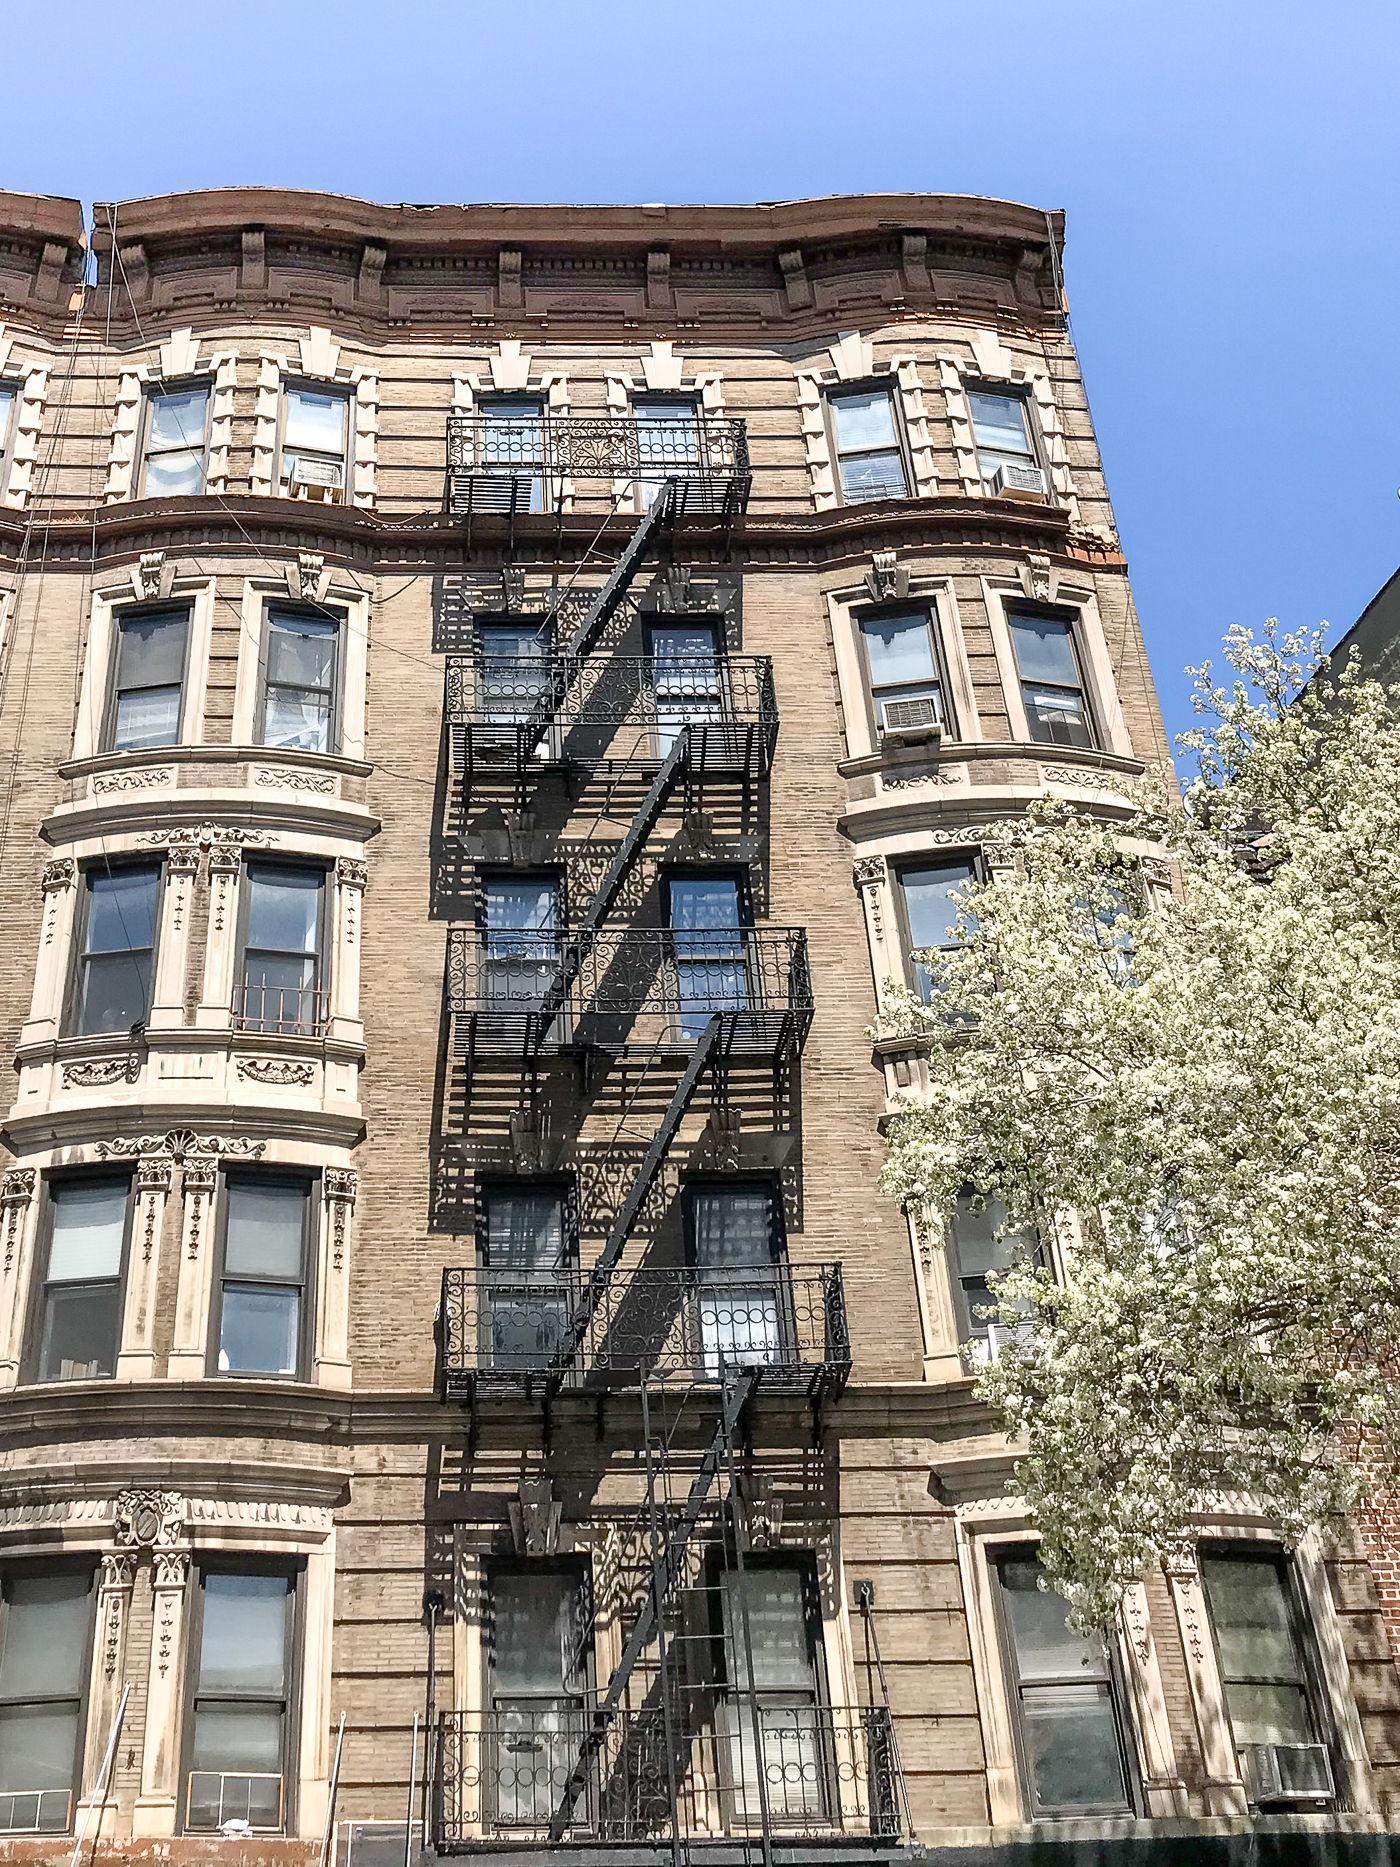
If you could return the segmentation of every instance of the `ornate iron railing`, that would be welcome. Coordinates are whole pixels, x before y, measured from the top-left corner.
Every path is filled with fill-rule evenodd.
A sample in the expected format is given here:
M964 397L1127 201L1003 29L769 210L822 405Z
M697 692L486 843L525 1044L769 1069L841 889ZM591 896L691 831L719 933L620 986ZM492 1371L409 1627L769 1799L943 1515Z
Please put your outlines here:
M793 1267L787 1264L729 1269L619 1267L597 1297L574 1353L567 1347L586 1283L580 1270L528 1271L481 1267L444 1269L440 1318L440 1387L448 1399L467 1398L482 1381L510 1386L553 1383L577 1388L634 1384L639 1378L715 1382L745 1367L760 1367L764 1385L831 1393L843 1388L852 1361L840 1264Z
M683 727L691 727L692 764L709 775L761 776L770 769L778 730L777 704L770 657L662 659L640 656L543 656L535 661L486 655L447 658L444 707L458 770L469 771L479 764L536 760L594 765L608 759L631 763L660 762ZM556 695L547 733L536 731L540 702Z
M527 1050L570 1048L615 1051L630 1047L692 1044L715 1012L726 1017L725 1054L733 1056L780 1056L799 1052L814 1014L805 929L767 926L747 929L678 931L607 926L591 934L456 928L448 933L448 1004L474 1052L517 1055ZM571 972L560 1010L556 980Z
M720 1842L758 1835L765 1827L783 1839L900 1838L902 1809L891 1715L886 1706L833 1707L776 1694L746 1694L719 1688L674 1692L672 1703L625 1709L614 1718L564 1839L619 1844L666 1840L674 1815L677 1832L687 1843ZM435 1845L440 1852L463 1852L510 1842L539 1845L549 1827L592 1717L587 1700L561 1700L439 1716L434 1793Z
M646 495L668 479L677 480L677 508L682 512L729 516L744 509L751 481L746 425L742 420L701 416L675 421L630 417L483 414L449 416L447 426L447 504L455 516L494 511L513 514L554 509L564 480L631 481Z
M319 1036L326 1030L329 1018L329 991L321 988L272 985L255 979L245 979L236 987L233 1004L233 1025L238 1030L267 1032L278 1035Z

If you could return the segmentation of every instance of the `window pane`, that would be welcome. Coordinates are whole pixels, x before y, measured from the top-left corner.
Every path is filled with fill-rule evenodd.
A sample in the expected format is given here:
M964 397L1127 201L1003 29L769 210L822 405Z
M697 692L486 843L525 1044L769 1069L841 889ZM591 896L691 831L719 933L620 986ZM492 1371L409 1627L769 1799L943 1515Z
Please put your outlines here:
M277 688L269 691L265 704L262 743L269 747L325 752L330 749L332 704L327 696Z
M1295 1647L1285 1583L1276 1565L1270 1561L1203 1557L1200 1565L1225 1678L1301 1680L1300 1660Z
M563 1194L549 1189L492 1190L486 1194L487 1251L491 1267L525 1270L552 1270L564 1264Z
M496 1573L491 1582L493 1652L492 1657L493 1692L497 1698L511 1697L576 1695L583 1689L582 1624L579 1577L575 1574L546 1571L529 1574Z
M223 1287L218 1369L223 1373L253 1373L293 1376L298 1372L301 1296L299 1288L226 1282Z
M174 686L165 688L145 688L119 695L114 724L112 750L119 751L174 744L178 740L180 712L181 687Z
M339 630L335 622L325 619L274 612L269 617L268 656L268 679L271 684L311 687L329 690L332 685L336 642Z
M1078 691L1042 687L1028 684L1022 690L1030 737L1034 742L1089 748L1092 744L1083 699Z
M8 440L10 421L14 404L14 390L7 388L0 388L0 450L4 447Z
M150 956L148 952L96 958L85 961L81 1005L78 1024L79 1034L125 1033L146 1020Z
M129 1187L125 1178L119 1180L55 1182L50 1190L53 1213L48 1272L48 1282L102 1279L119 1275Z
M1026 616L1012 616L1009 621L1019 671L1023 679L1079 687L1079 676L1072 644L1071 626L1064 621Z
M1022 1718L1027 1757L1039 1805L1043 1808L1101 1806L1126 1807L1127 1797L1113 1708L1106 1686L1073 1685L1038 1688L1022 1697Z
M284 1687L286 1601L290 1584L286 1576L214 1572L207 1575L204 1584L204 1612L198 1688L201 1695L217 1693L282 1695Z
M69 1792L74 1782L79 1708L75 1702L0 1709L0 1796ZM25 1818L25 1826L67 1828L67 1800L57 1809L51 1803L17 1812Z
M1314 1741L1315 1733L1304 1689L1298 1685L1236 1681L1225 1683L1225 1694L1232 1734L1237 1745L1261 1743L1308 1743Z
M958 908L953 898L954 890L965 890L975 879L975 867L970 861L954 861L917 869L905 869L900 876L910 928L911 939L914 949L948 946L952 943Z
M978 446L1001 450L1022 458L1028 457L1031 451L1026 425L1025 408L1023 398L970 390L969 399Z
M87 1640L91 1575L80 1572L15 1577L9 1587L3 1656L0 1660L0 1699L8 1700L34 1695L82 1694L86 1681Z
M87 1285L61 1285L46 1294L40 1352L39 1379L45 1381L110 1377L114 1372L120 1308L120 1284L114 1281Z
M727 1678L736 1689L763 1692L790 1692L804 1698L811 1695L815 1686L809 1652L801 1576L793 1570L759 1568L747 1570L742 1579L734 1572L725 1578L724 1596ZM747 1605L748 1643L746 1648L743 1606ZM751 1689L747 1662L752 1651L753 1679Z
M499 877L487 879L485 890L486 923L488 930L508 930L553 933L556 927L558 888L554 878L512 878Z
M750 1188L696 1189L691 1193L695 1259L697 1267L769 1266L774 1260L774 1211L771 1191L763 1186Z
M741 925L738 882L734 877L696 877L672 877L668 890L671 928L677 931L726 931L739 929Z
M893 411L889 395L885 390L872 390L832 398L832 408L838 451L842 453L855 449L897 448Z
M316 452L339 454L343 452L344 422L346 398L335 394L288 388L285 440L288 449L304 448Z
M151 400L151 412L149 445L151 449L186 449L203 451L208 392L203 388L154 395Z
M118 684L119 688L178 686L184 674L186 622L183 613L127 617L121 624L119 639Z
M302 1185L251 1182L240 1179L227 1182L227 1205L225 1269L231 1275L298 1280L302 1273L304 1225L308 1194Z
M1036 1241L1030 1234L1013 1232L999 1238L995 1235L1006 1222L1006 1207L999 1199L979 1202L970 1194L958 1195L953 1225L958 1269L963 1276L985 1276L988 1271L1002 1271L1036 1253Z
M998 1565L1019 1678L1024 1683L1049 1679L1099 1681L1107 1678L1106 1661L1101 1645L1074 1633L1067 1624L1068 1605L1061 1595L1038 1588L1040 1566L1034 1559L1005 1561Z
M246 1707L202 1704L196 1709L192 1761L193 1771L280 1773L282 1714L278 1707Z
M862 624L870 665L872 683L876 686L930 682L937 677L927 616L921 612L915 615L885 616Z
M317 952L323 871L250 867L248 871L249 901L246 942L249 948L312 955Z
M897 451L848 457L841 462L843 491L848 502L855 503L888 497L901 498L907 496L907 485L901 455Z
M88 911L85 952L120 952L151 947L154 930L158 872L154 866L145 868L90 871L88 877Z
M191 496L201 492L203 453L190 451L155 454L147 459L142 496L150 498Z

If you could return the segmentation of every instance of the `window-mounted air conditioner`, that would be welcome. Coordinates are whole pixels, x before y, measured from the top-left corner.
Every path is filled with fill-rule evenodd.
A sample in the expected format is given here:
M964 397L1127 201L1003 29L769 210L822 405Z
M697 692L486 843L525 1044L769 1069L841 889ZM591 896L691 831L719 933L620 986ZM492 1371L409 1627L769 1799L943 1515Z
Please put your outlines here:
M339 503L343 493L343 467L341 462L294 456L290 464L289 480L295 497L302 497L328 503Z
M1324 1745L1279 1743L1254 1745L1242 1748L1240 1754L1245 1783L1251 1801L1257 1806L1311 1804L1321 1804L1335 1800L1335 1789L1329 1752Z
M881 711L881 732L883 740L897 744L937 742L941 736L942 721L937 701L931 696L884 702Z
M993 472L990 483L991 491L994 496L1033 496L1044 498L1048 496L1048 487L1045 473L1041 468L1008 463L1004 463Z

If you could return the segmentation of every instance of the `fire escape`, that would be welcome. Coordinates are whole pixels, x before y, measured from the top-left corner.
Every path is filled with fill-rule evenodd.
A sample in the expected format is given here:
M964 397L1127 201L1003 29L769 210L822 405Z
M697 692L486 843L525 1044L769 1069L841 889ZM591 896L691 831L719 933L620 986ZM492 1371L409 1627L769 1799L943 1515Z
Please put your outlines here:
M629 1247L696 1098L708 1088L711 1123L727 1124L735 1082L766 1081L775 1113L786 1104L814 1012L804 930L763 925L691 929L632 925L625 911L628 886L665 815L730 793L746 818L770 772L779 722L767 657L618 655L606 644L639 571L656 555L668 563L687 519L729 524L748 498L747 450L741 422L665 423L667 456L633 532L603 584L575 605L561 646L543 618L526 654L451 657L445 703L455 780L468 800L479 786L504 787L518 813L551 777L636 801L591 897L559 928L456 927L449 933L448 996L454 1055L470 1089L483 1075L513 1072L526 1116L544 1070L572 1064L585 1102L604 1069L619 1064L653 1087L653 1130L592 1264L569 1272L450 1266L442 1275L438 1392L467 1411L472 1446L483 1409L526 1402L548 1411L563 1396L598 1402L621 1395L638 1406L645 1493L629 1546L645 1552L611 1676L545 1708L441 1714L432 1789L438 1852L603 1842L649 1859L712 1841L770 1862L799 1840L889 1846L905 1831L902 1778L887 1704L834 1707L825 1696L791 1704L758 1689L744 1560L756 1490L747 1460L759 1394L813 1417L843 1390L851 1365L840 1264L788 1264L716 1275L694 1267L632 1263ZM539 419L521 433L458 417L449 436L449 507L464 518L538 510L540 492L568 476L655 473L661 444L628 423ZM717 1615L723 1619L729 1674L721 1689L709 1658ZM663 1105L655 1082L675 1077Z

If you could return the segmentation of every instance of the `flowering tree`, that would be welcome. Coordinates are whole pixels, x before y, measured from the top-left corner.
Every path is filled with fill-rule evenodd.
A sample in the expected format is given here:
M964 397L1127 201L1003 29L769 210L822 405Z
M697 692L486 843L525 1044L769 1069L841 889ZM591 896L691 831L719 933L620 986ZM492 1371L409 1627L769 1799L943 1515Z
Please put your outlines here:
M892 1118L883 1185L917 1220L940 1231L960 1188L1006 1202L1006 1235L1026 1226L1062 1243L1065 1283L1028 1258L994 1281L999 1318L1015 1334L978 1376L978 1392L1024 1448L1015 1477L1041 1533L1044 1565L1081 1627L1107 1623L1127 1583L1192 1541L1191 1519L1209 1493L1237 1490L1264 1500L1287 1536L1340 1515L1400 1458L1400 1398L1392 1363L1400 1328L1400 723L1381 689L1348 673L1303 685L1318 663L1318 637L1281 635L1271 624L1260 642L1236 628L1225 643L1236 681L1214 686L1209 665L1195 672L1201 729L1183 737L1200 767L1184 803L1143 795L1134 821L1112 826L1048 801L995 833L1011 852L996 881L966 891L953 950L925 956L936 977L931 1006L891 985L880 1031L928 1036L930 1093ZM1170 897L1143 885L1142 852L1168 855L1177 881Z

